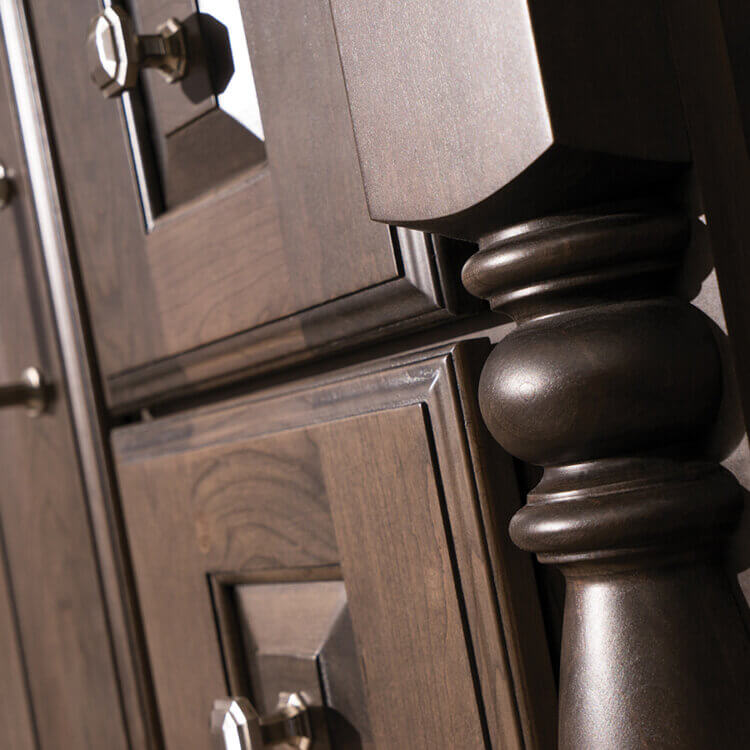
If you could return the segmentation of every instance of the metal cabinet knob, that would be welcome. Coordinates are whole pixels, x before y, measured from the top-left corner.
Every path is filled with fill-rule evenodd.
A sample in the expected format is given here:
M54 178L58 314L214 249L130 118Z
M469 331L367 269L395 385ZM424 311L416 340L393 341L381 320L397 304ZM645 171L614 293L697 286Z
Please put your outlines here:
M50 391L40 371L34 367L29 367L23 371L19 382L0 386L0 408L23 406L27 409L29 416L36 417L44 412L48 404Z
M307 750L312 747L312 735L307 705L298 693L279 695L279 705L275 713L262 718L245 697L227 697L215 700L211 716L211 731L214 738L216 750L258 750L279 745Z
M0 210L6 207L9 203L12 196L12 184L5 166L0 162Z
M91 78L106 98L117 96L136 85L139 71L146 68L157 68L169 83L182 79L187 71L187 49L183 26L175 19L170 19L157 29L157 34L143 35L136 34L131 18L123 9L117 6L109 6L92 19L88 29L87 44Z

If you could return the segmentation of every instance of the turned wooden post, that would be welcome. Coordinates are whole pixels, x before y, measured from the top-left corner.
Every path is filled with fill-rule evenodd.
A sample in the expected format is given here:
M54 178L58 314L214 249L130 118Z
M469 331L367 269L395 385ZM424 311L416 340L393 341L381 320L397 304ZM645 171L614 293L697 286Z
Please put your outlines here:
M449 0L425 4L386 0L365 4L331 0L371 217L476 241L480 248L463 269L466 289L515 319L519 326L492 351L481 376L480 403L486 424L500 444L519 459L544 467L543 476L511 523L514 542L563 570L567 580L560 687L560 747L566 750L750 748L750 642L720 563L722 545L741 512L736 479L716 464L701 460L699 446L713 422L721 395L720 362L708 320L697 309L670 295L670 282L690 238L690 220L671 198L690 161L666 28L659 0L633 0L629 3Z
M740 510L737 481L720 466L700 460L695 447L713 421L721 391L720 362L707 318L689 304L664 295L666 276L689 237L687 219L662 208L549 218L508 229L482 241L482 248L466 265L463 278L468 289L515 317L519 327L496 346L483 369L479 402L489 430L508 451L544 468L544 475L510 525L515 543L562 569L567 580L560 686L560 746L564 748L741 748L750 740L750 651L746 633L716 555Z

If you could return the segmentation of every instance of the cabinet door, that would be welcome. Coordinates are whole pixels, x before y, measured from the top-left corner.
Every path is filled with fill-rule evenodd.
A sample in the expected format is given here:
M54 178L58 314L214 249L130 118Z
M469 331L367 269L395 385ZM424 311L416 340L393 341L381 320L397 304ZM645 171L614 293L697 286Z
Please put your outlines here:
M39 367L53 387L55 397L46 414L31 420L22 407L0 409L0 576L7 563L8 584L33 713L35 734L33 747L43 750L126 750L129 744L124 722L121 688L116 672L92 536L60 360L54 321L48 304L47 289L31 204L27 171L17 133L4 52L0 56L0 159L13 186L10 200L0 214L0 383L15 382L27 366ZM0 673L0 746L21 749L30 729L24 706L4 703L18 669L12 663ZM0 641L12 649L11 637L3 581L0 585Z
M506 544L503 530L519 499L512 463L505 454L489 454L471 399L474 363L487 352L482 343L369 366L186 414L115 430L114 446L125 517L167 748L206 748L208 741L208 718L214 699L227 694L247 695L262 711L272 711L281 692L302 692L318 712L320 748L550 747L554 724L554 696L550 666L529 559Z
M452 300L440 281L444 255L425 234L375 224L368 217L328 0L280 3L257 0L139 0L129 3L138 32L152 32L171 16L183 22L188 37L189 63L187 79L170 85L155 70L142 73L140 88L118 100L105 100L90 80L84 39L90 18L102 10L96 0L63 5L53 0L30 0L50 116L100 364L111 406L123 408L183 389L211 384L384 334L387 330L426 324L446 316Z

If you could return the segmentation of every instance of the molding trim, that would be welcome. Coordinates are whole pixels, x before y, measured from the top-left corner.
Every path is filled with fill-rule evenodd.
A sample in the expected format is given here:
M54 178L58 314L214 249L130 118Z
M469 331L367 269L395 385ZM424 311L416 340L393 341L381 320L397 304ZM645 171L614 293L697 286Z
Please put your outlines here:
M120 684L125 722L132 747L151 749L159 747L158 723L123 531L115 500L116 494L105 430L101 418L101 400L96 382L76 280L70 258L70 248L36 67L32 41L23 0L0 0L0 17L40 236L52 307L56 322L67 390L90 517L92 534L100 568L102 595L105 602L113 646L113 655Z

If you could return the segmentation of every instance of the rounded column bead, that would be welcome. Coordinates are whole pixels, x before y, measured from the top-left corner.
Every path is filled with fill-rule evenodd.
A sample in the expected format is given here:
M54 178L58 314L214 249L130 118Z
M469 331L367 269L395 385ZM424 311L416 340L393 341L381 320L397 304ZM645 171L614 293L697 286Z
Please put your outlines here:
M546 316L523 323L495 347L482 372L479 395L482 414L491 433L511 454L531 463L543 465L577 462L660 449L700 438L713 421L722 391L718 352L707 320L697 309L676 299L655 299L591 307Z

